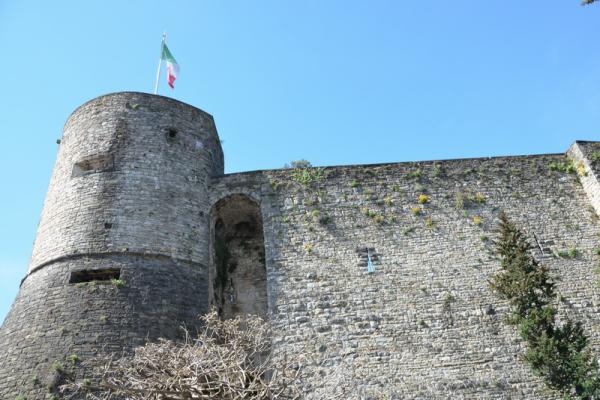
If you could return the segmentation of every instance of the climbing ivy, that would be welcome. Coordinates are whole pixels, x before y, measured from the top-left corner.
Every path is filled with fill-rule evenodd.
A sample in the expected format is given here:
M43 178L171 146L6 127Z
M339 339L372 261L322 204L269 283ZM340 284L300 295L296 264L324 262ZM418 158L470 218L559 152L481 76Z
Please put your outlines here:
M539 264L530 253L531 247L522 232L502 212L500 219L498 238L495 242L497 252L501 260L501 269L490 281L491 288L502 298L508 301L512 307L508 322L516 326L522 338L527 344L525 360L536 374L542 377L551 388L561 391L566 399L575 399L590 400L600 398L600 376L597 359L590 354L587 338L580 322L576 322L566 317L561 325L556 320L557 309L554 304L556 300L555 286L547 268Z
M215 279L215 287L221 290L226 286L229 278L229 274L231 255L226 242L222 239L216 236L214 245L215 253L216 274Z

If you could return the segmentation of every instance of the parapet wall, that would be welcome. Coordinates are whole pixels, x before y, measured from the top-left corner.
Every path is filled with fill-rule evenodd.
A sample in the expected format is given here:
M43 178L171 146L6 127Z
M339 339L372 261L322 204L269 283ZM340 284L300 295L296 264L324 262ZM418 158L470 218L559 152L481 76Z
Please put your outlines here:
M405 399L525 399L556 398L520 359L525 352L516 330L502 323L508 307L489 290L488 281L500 266L491 245L499 211L503 210L525 231L535 248L535 256L550 268L557 279L559 292L566 299L560 310L583 322L595 354L600 354L600 298L595 271L600 230L594 210L577 174L551 170L552 165L568 161L564 154L443 161L313 169L304 174L291 169L228 175L215 181L211 201L239 191L260 199L264 221L269 309L276 327L276 347L281 354L300 352L305 374L314 376L307 398L379 398L380 394ZM373 256L374 272L367 273L367 251ZM577 253L573 259L559 256L572 248ZM426 202L418 203L420 195L428 196Z

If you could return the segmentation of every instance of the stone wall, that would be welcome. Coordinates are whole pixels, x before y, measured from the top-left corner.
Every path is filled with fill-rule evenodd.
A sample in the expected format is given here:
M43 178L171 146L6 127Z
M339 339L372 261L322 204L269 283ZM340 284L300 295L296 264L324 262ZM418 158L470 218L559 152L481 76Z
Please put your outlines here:
M516 330L502 323L508 307L489 290L488 279L500 268L491 243L500 210L504 210L528 235L536 249L535 256L548 266L558 279L558 290L565 300L560 310L583 322L595 353L600 355L600 299L595 271L600 232L596 215L577 175L550 170L551 163L569 162L564 155L551 155L324 168L320 170L280 170L228 175L213 182L212 201L239 191L260 199L264 219L269 310L276 328L275 347L281 354L298 352L305 358L303 371L318 376L307 389L308 398L330 398L337 393L343 398L366 398L384 395L405 399L481 398L486 399L556 398L521 360L524 350ZM366 248L371 249L375 272L367 273Z

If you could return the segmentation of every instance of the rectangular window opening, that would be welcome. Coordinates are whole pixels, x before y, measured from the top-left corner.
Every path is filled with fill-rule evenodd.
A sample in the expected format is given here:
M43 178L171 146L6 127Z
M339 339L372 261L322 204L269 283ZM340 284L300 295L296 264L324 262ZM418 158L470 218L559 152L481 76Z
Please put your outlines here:
M114 279L120 279L120 269L116 268L112 268L110 269L86 270L72 271L70 277L69 283L82 283L96 281L105 282L109 282Z
M373 273L377 269L375 268L381 266L380 260L380 256L373 247L365 247L363 248L358 248L357 251L359 260L359 264L361 268L365 268L368 273Z
M94 173L110 171L113 166L113 161L111 156L107 154L104 154L90 157L75 163L73 167L72 173L72 177L77 177L86 175Z

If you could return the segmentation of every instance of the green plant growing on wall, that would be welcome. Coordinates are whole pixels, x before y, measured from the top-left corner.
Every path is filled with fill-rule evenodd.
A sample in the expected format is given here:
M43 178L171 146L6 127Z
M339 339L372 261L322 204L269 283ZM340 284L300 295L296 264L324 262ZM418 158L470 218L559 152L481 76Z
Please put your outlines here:
M592 163L593 164L598 163L596 162L600 161L600 151L594 151L590 154L589 154L588 158Z
M224 289L227 284L228 280L230 266L231 254L227 246L227 243L222 239L216 236L214 245L216 274L215 279L215 287L221 290Z
M313 167L312 166L311 162L305 159L301 159L299 160L294 160L289 163L285 163L283 168L289 169L290 168L294 169L307 168Z
M524 359L535 373L541 376L550 387L563 393L566 399L580 399L591 400L600 397L600 377L597 360L590 354L587 338L580 322L575 322L566 316L560 326L556 321L557 308L554 304L556 298L555 287L547 267L540 265L532 256L530 252L532 248L520 230L502 213L500 217L500 226L495 246L501 261L501 270L491 278L490 286L497 294L511 305L511 311L507 322L518 327L521 338L528 344Z
M454 203L454 208L458 210L461 210L465 208L465 196L462 192L458 192L455 194Z
M319 183L323 181L325 177L325 172L323 168L304 167L302 168L294 168L292 174L292 178L298 183L305 187L310 187Z
M402 193L403 191L400 185L396 184L394 184L393 186L392 184L391 190L396 193Z
M432 168L432 176L435 177L439 177L442 173L442 167L440 164L436 163L435 163Z
M414 215L420 215L422 212L422 208L418 206L411 207L411 213Z
M428 202L429 200L429 196L425 194L420 194L418 197L417 202L420 204L424 204Z
M414 179L418 179L422 176L422 172L420 168L418 168L414 170L409 172L407 175L409 178Z
M118 279L114 278L110 281L112 285L118 288L120 288L124 287L126 283L125 280L121 279Z
M451 293L447 292L444 296L443 301L443 309L447 311L450 309L452 302L453 304L456 300L456 299Z
M575 164L573 160L569 158L570 159L568 159L564 161L559 161L551 162L549 165L549 169L553 171L564 172L562 173L572 174L576 172L576 168Z
M572 259L577 257L579 253L578 249L574 247L570 247L569 249L563 250L558 251L557 254L559 257L568 259Z
M424 222L426 227L431 230L435 229L436 226L434 221L432 220L434 219L430 216L429 216L425 218Z
M407 236L415 232L415 227L409 227L402 230L402 234L405 236Z
M64 372L65 368L63 363L57 360L53 362L51 366L52 370L59 372Z
M472 200L473 201L476 203L482 204L486 202L486 197L482 193L478 192L473 195Z
M66 359L72 363L70 364L77 364L80 360L78 355L74 354L67 356Z

